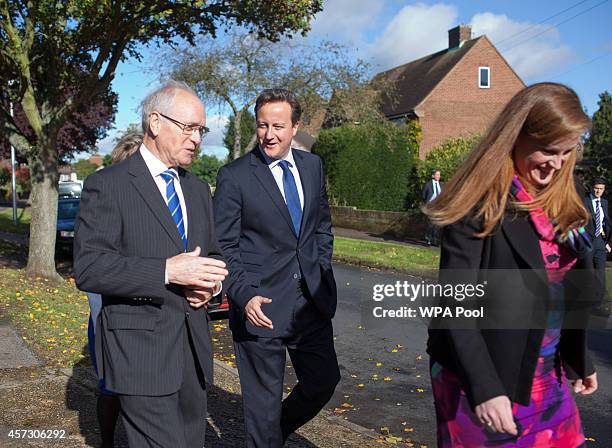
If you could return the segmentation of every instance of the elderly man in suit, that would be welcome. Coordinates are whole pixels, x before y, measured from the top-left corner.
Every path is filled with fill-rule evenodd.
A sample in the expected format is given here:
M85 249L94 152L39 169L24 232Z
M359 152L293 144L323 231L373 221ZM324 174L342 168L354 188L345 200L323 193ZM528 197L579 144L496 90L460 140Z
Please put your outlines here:
M212 354L205 303L221 291L221 282L227 274L214 231L212 200L208 186L183 168L193 160L196 148L207 131L204 105L186 84L170 81L149 95L142 105L143 143L135 154L122 162L95 173L86 179L75 230L75 275L80 289L101 294L103 303L97 322L96 350L99 375L103 377L108 388L119 395L123 421L131 447L201 448L204 444L206 405L205 383L212 381Z
M291 92L283 89L268 89L259 95L255 107L258 147L220 170L214 200L216 229L230 272L226 285L231 302L230 320L243 396L248 447L280 448L292 432L314 417L332 396L340 376L333 341L332 319L336 308L336 287L331 265L333 240L323 166L319 156L291 148L291 142L298 129L301 112L300 105ZM286 351L288 351L299 382L286 399L282 401Z
M605 269L607 254L610 250L609 240L612 233L612 224L609 217L608 210L608 200L602 197L605 191L606 183L604 179L600 178L594 178L591 184L591 190L585 199L585 204L590 213L591 217L587 229L593 240L593 263L601 288L599 295L601 301L605 295Z
M430 202L437 198L441 193L443 184L440 180L441 176L441 171L435 168L432 172L432 177L425 185L422 192L422 199L425 204ZM439 234L439 230L435 225L428 221L425 237L426 245L438 245Z

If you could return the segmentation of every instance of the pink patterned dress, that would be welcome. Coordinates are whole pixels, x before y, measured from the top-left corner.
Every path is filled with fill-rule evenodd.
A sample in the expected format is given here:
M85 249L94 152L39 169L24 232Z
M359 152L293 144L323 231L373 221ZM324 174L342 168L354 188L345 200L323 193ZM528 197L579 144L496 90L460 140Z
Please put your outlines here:
M563 301L563 280L566 273L577 262L573 252L563 244L559 244L552 225L542 210L532 210L529 217L540 237L540 248L546 267L551 297L558 307L551 312L541 345L540 352L532 385L530 405L524 406L513 403L513 414L519 430L518 436L487 431L472 411L458 378L454 373L434 362L431 368L432 387L438 419L437 434L439 448L515 447L528 448L570 448L585 447L585 442L578 410L570 387L561 368L556 368L555 358L559 341ZM515 175L512 192L517 201L525 202L531 199ZM456 415L453 420L443 420L443 415ZM573 237L580 237L581 229L573 232ZM453 399L459 393L459 400Z

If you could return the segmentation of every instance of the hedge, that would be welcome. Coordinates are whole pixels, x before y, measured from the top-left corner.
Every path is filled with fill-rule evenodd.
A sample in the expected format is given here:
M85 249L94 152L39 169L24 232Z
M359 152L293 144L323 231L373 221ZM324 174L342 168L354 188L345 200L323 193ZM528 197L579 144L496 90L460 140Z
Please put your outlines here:
M410 143L408 126L397 126L388 122L377 122L358 125L345 125L337 128L321 131L311 151L322 156L327 172L329 195L333 204L355 206L361 209L384 210L403 210L410 178L414 173L414 156L417 152L417 146Z

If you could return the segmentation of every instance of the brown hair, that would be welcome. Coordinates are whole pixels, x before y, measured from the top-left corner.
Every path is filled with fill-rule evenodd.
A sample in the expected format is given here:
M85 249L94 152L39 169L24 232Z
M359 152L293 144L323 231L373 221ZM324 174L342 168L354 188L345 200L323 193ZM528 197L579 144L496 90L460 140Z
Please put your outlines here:
M476 219L482 220L482 230L476 236L483 237L491 233L504 216L508 202L510 188L515 169L513 157L516 140L521 134L529 136L545 144L571 134L581 134L589 128L590 120L583 110L578 97L574 91L568 87L557 83L539 83L525 88L516 94L504 108L480 142L450 180L437 198L422 209L435 224L442 226L451 224L472 213ZM547 186L538 192L530 191L534 196L534 201L526 204L511 203L518 209L542 208L549 218L556 221L556 230L564 234L572 227L587 224L588 214L576 190L573 174L578 152L573 150L569 157Z
M257 113L262 106L269 103L286 102L290 105L292 113L291 116L291 120L293 125L300 121L302 110L301 106L295 95L287 89L275 88L273 89L266 89L261 92L257 98L254 109L255 116L257 119Z
M139 148L143 141L143 134L139 132L133 132L125 135L119 140L114 148L111 153L112 164L115 164L119 162L124 160L136 152Z

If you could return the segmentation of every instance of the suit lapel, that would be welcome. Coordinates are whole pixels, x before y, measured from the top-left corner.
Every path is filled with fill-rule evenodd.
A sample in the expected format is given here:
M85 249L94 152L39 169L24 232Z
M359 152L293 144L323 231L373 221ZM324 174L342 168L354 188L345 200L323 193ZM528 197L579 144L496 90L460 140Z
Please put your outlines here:
M184 250L184 245L179 234L175 223L166 204L163 199L157 186L142 157L139 152L130 158L129 173L133 176L132 183L161 225L182 253Z
M529 220L520 216L517 217L507 216L502 220L502 229L509 242L516 250L519 254L532 269L543 271L545 268L544 261L542 257L539 245L539 240L535 230Z
M255 148L251 153L251 164L254 169L253 171L255 176L262 185L281 214L287 223L291 230L291 234L295 235L293 228L293 224L285 202L276 182L268 166L260 153L258 148Z

